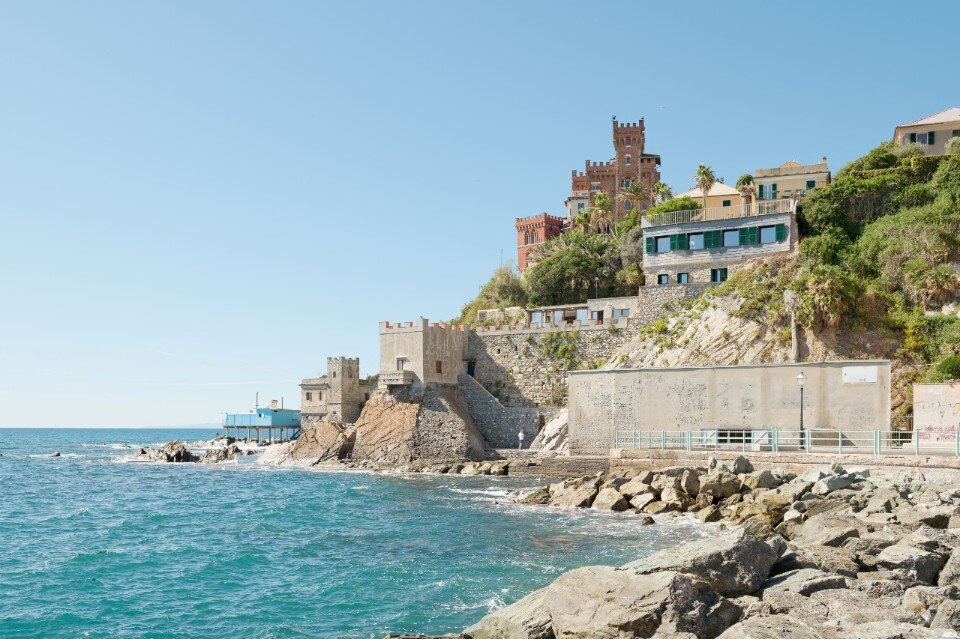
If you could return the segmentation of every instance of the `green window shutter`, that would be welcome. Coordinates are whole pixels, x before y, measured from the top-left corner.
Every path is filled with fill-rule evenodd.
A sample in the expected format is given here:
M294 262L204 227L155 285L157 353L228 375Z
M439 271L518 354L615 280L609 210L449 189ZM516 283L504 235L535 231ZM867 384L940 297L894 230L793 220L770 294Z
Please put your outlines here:
M652 237L646 237L646 253L650 254L654 254L656 252L655 247L655 239Z
M751 227L749 235L751 244L759 244L759 227Z
M806 183L806 188L810 189L815 188L816 184L815 180L808 180Z
M777 184L775 183L772 184L772 189L771 189L773 193L776 193L777 189L778 191Z
M787 230L785 224L778 224L776 227L776 241L781 242L785 241L787 236Z
M739 245L745 245L749 243L749 229L745 228L741 228L739 231Z
M677 236L675 235L671 235L670 237L669 235L670 249L672 251L677 250Z
M930 131L927 135L928 135L927 144L929 145L933 145L935 137L934 132Z
M909 134L909 139L910 143L916 143L917 139L917 135L915 132Z
M686 250L688 247L688 236L685 234L680 234L676 236L677 238L677 248L681 250Z
M720 271L720 280L722 281L726 281L727 279L727 268L721 268Z

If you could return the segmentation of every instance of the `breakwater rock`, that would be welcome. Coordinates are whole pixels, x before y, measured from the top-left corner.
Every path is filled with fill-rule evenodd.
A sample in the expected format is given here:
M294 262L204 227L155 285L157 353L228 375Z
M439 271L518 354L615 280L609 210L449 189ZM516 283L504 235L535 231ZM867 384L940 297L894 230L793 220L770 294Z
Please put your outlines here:
M797 475L786 471L754 471L746 459L740 457L729 467L712 460L707 468L681 467L622 475L597 475L564 481L516 496L519 503L619 511L638 520L656 513L690 513L702 521L719 521L720 532L714 538L668 549L617 567L590 566L566 573L544 588L487 616L455 637L463 639L548 639L653 637L679 639L813 639L956 638L960 632L960 482L939 485L902 477L872 477L868 471L850 472L837 465Z
M253 454L252 452L237 445L232 438L225 438L218 440L213 440L217 445L198 454L190 449L187 444L176 440L169 442L158 448L141 448L131 461L138 462L171 463L201 463L206 464L221 463L234 460L237 455Z

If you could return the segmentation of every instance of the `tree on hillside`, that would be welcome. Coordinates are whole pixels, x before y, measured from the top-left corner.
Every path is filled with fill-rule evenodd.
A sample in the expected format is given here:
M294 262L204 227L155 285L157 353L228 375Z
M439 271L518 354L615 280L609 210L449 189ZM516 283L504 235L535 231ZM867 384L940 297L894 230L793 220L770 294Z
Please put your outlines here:
M673 198L673 194L671 188L665 183L659 180L653 187L652 191L655 200L654 204L659 205Z
M736 183L736 187L740 194L745 205L749 205L752 201L754 190L754 179L752 175L747 172L739 177Z
M604 192L600 191L594 195L593 205L590 210L591 227L598 233L611 231L616 220L616 214L613 209L609 196Z
M946 142L945 147L945 153L951 155L960 155L960 137L952 137Z
M628 187L621 189L617 196L617 201L626 203L628 211L642 211L644 204L650 201L650 188L640 182L633 183Z
M578 230L586 232L590 227L591 224L590 213L587 209L582 211L579 211L572 221L572 229Z
M525 306L528 298L526 287L523 282L513 269L511 264L507 264L495 270L489 281L481 287L480 292L476 298L462 308L460 316L456 321L459 323L472 324L476 322L478 310L491 309L502 309L515 306Z
M716 176L712 168L708 165L700 164L694 177L695 185L701 190L703 199L703 208L707 209L707 197L710 191L717 182Z

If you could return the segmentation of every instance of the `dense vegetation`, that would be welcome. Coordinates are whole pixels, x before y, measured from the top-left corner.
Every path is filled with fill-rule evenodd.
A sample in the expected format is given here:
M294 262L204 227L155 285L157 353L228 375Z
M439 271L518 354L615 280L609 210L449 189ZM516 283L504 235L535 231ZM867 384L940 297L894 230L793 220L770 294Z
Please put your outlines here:
M899 336L902 346L897 357L923 371L927 382L960 378L960 318L933 312L957 293L957 274L952 265L960 261L960 155L924 157L918 148L885 143L840 170L832 184L814 191L800 201L798 219L802 237L799 257L736 273L726 284L711 292L714 296L738 292L743 298L740 314L765 321L782 321L788 311L780 291L793 292L793 309L800 325L813 331L833 328L877 330L882 334Z

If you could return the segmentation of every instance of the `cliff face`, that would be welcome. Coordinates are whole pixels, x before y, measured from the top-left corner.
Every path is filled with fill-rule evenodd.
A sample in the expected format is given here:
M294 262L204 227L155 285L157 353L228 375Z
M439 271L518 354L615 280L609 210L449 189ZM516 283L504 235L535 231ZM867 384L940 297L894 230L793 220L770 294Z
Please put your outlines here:
M484 450L484 442L465 407L458 387L428 384L420 394L412 394L408 391L377 391L366 404L356 424L357 438L353 451L353 459L397 464L420 460L456 460L481 458Z

